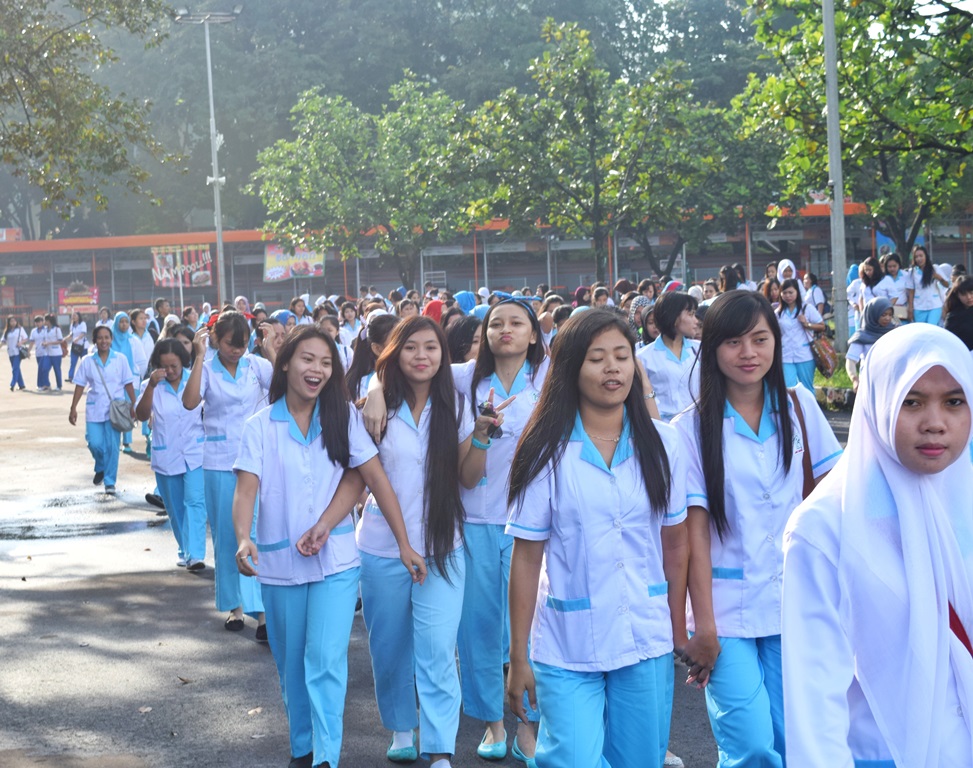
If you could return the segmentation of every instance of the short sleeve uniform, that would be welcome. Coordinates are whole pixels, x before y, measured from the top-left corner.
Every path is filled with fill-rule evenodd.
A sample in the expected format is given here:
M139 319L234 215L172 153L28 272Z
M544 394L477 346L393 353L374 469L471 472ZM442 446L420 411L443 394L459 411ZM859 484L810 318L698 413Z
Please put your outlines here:
M85 422L104 422L109 421L110 400L126 398L125 386L131 383L132 371L126 358L114 350L109 350L108 360L103 364L97 352L83 358L75 372L74 382L77 386L88 387L85 408Z
M810 333L801 324L798 320L798 314L803 313L807 323L822 323L823 319L818 311L812 304L808 303L800 310L790 310L782 309L777 315L781 333L781 343L782 363L801 363L813 360L813 356L810 345Z
M914 292L913 306L914 310L926 311L938 309L943 306L945 289L934 277L928 286L922 286L922 270L914 267L910 270L912 285ZM934 272L947 281L950 279L951 268L947 269L942 266L934 266Z
M30 333L30 340L34 345L34 354L36 358L49 357L48 349L44 344L48 337L47 333L47 329L43 327L39 328L35 327Z
M397 412L389 415L386 433L378 447L381 463L399 502L411 547L422 556L429 557L432 553L425 549L425 489L431 410L431 401L428 400L416 425L407 402L403 402ZM358 529L358 545L361 551L380 557L398 558L399 550L391 531L374 498L371 494L366 502ZM473 431L474 421L468 408L458 407L459 424L457 445L463 442ZM458 531L454 540L454 549L463 543Z
M809 446L806 446L792 400L788 396L787 409L792 426L791 465L786 475L780 459L779 432L770 394L765 391L764 406L757 435L727 401L723 420L723 447L725 482L725 511L729 529L721 540L711 525L711 546L713 607L718 636L748 638L780 635L781 597L781 580L783 569L782 537L789 517L802 501L804 452L809 449L813 475L816 479L829 471L840 457L842 450L812 393L798 386L796 390L807 428ZM688 468L686 505L709 509L698 435L698 411L694 409L681 415L674 423L680 434L687 454ZM692 630L695 626L691 605L688 612L688 625Z
M166 476L176 476L202 467L203 457L204 434L202 422L202 403L192 410L186 409L182 403L182 396L190 374L189 369L183 369L182 379L175 390L166 379L156 385L152 400L152 446L151 467L154 472ZM149 379L140 384L139 400L149 387Z
M584 430L579 415L561 460L553 471L546 467L527 487L522 497L511 506L506 532L516 538L546 542L531 632L531 659L537 662L577 671L609 671L672 652L673 648L661 543L661 528L685 521L685 467L675 429L657 421L671 471L670 505L658 515L651 509L627 419L609 468Z
M259 477L259 515L256 525L256 543L259 554L258 582L272 585L298 585L322 580L328 576L359 565L351 512L334 528L321 551L315 556L305 557L297 551L296 545L301 536L316 523L333 498L345 469L332 461L322 441L319 407L316 403L307 435L302 433L287 408L286 399L282 398L249 418L243 432L234 470L248 472ZM350 468L359 467L376 455L377 450L364 428L360 415L349 403L349 426Z
M668 422L677 414L694 403L699 394L699 367L697 363L699 345L697 341L684 338L681 355L678 359L665 344L661 335L637 352L637 356L645 368L656 394L656 399L662 420Z
M490 447L486 454L485 475L474 489L460 488L467 522L482 524L504 525L507 520L507 497L510 469L518 442L538 400L549 365L546 357L533 375L526 360L507 393L496 374L479 382L473 404L470 390L475 361L452 365L453 376L458 395L463 398L465 409L472 419L472 406L486 401L492 387L495 393L494 402L498 404L513 394L517 398L503 410L502 436L492 438Z
M900 269L895 278L888 275L882 280L887 284L888 290L888 297L893 306L907 306L908 302L907 294L907 290L912 287L912 281L907 271Z
M273 370L269 362L261 358L247 354L239 360L235 376L230 375L217 354L204 362L200 385L200 396L205 402L203 424L206 437L203 464L204 470L223 471L232 471L244 425L247 419L266 403L266 396Z

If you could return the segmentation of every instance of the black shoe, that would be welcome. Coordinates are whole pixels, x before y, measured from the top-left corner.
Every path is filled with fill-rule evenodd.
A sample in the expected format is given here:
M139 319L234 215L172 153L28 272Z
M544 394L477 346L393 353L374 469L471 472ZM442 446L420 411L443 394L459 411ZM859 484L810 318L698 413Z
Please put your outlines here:
M361 611L362 609L362 601L361 597L356 598L355 612L357 613Z
M104 476L104 472L95 472L93 480L93 484L99 485L103 482Z
M290 760L288 768L312 768L313 757L313 753L309 753L301 757L295 757Z
M114 496L116 495L116 491L115 486L111 485L109 485L105 487L105 492L107 495Z
M224 627L227 631L237 632L242 631L244 627L244 622L242 618L238 618L233 614L231 613L225 622Z
M165 510L165 506L164 502L162 498L159 494L151 493L146 493L144 498L147 503L160 509Z
M268 643L267 631L266 624L262 624L257 626L255 637L256 641L264 644Z

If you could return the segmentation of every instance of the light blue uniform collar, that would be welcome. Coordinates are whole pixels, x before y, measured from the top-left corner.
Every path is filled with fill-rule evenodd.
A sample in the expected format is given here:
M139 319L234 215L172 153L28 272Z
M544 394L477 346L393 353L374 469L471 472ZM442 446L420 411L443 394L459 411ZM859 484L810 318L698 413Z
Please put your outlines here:
M250 367L250 359L245 355L238 361L236 373L235 377L230 374L224 366L221 361L218 353L212 357L212 364L214 372L218 372L223 376L224 380L232 382L239 381L243 373Z
M172 385L166 380L164 382L166 386L174 395L178 396L180 392L182 392L190 375L189 370L184 367L182 373L182 375L178 389L179 390L173 389Z
M403 421L408 426L415 431L419 433L419 429L418 425L413 417L411 409L407 401L403 400L397 412L397 417ZM423 409L422 413L424 413L430 408L431 399L428 399Z
M286 396L274 402L271 406L270 420L280 422L288 422L288 435L302 446L310 446L322 433L319 411L320 405L316 400L311 418L307 436L303 435L295 420L287 407Z
M684 337L681 352L681 357L677 357L664 343L662 333L651 343L658 349L664 352L670 360L679 363L683 363L690 359L692 353L691 346L688 339Z
M105 369L119 354L115 349L111 348L109 350L107 361L103 364L96 347L92 355L96 362L96 364Z
M765 383L764 388L764 402L757 434L755 434L747 422L732 406L727 399L725 403L724 418L732 418L734 422L734 429L737 434L762 444L777 433L777 424L774 415L775 411L772 404L773 398Z
M491 379L491 386L495 391L495 395L499 396L501 401L518 394L526 387L527 379L531 369L529 363L526 359L516 375L511 385L510 392L506 391L496 373L492 374Z
M626 409L623 419L623 428L612 459L611 468L606 465L604 459L595 446L591 439L584 430L579 411L576 415L575 422L569 441L582 443L580 457L584 461L609 474L614 474L613 470L625 461L632 457L633 453L631 442L631 428Z

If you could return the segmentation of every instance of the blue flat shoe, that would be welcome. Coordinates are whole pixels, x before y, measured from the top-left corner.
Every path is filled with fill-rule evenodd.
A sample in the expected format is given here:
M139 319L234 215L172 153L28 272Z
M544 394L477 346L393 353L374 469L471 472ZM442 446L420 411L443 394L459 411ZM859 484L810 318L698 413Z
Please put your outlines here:
M417 738L413 730L412 739L412 746L395 749L392 748L392 741L387 751L387 759L396 763L410 763L414 762L418 759Z
M514 759L525 764L529 768L536 768L536 763L534 757L527 757L520 748L516 736L513 742L511 753Z
M486 760L501 760L505 758L507 753L506 739L507 735L505 730L503 741L486 744L482 741L478 746L476 752L479 757ZM484 734L484 740L487 734Z

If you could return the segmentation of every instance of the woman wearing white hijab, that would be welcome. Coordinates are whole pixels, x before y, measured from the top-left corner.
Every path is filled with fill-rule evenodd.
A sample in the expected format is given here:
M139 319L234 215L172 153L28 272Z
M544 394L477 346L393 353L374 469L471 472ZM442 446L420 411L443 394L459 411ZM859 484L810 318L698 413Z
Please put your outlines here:
M803 767L849 768L853 766L973 766L973 657L967 632L973 631L973 468L969 455L973 362L963 343L938 327L915 323L889 332L874 344L860 384L845 454L827 478L797 510L784 531L783 668L786 739L789 762Z
M803 303L805 291L802 280L798 273L797 267L792 260L785 258L777 264L777 279L782 285L785 279L794 278L798 283L798 289Z

